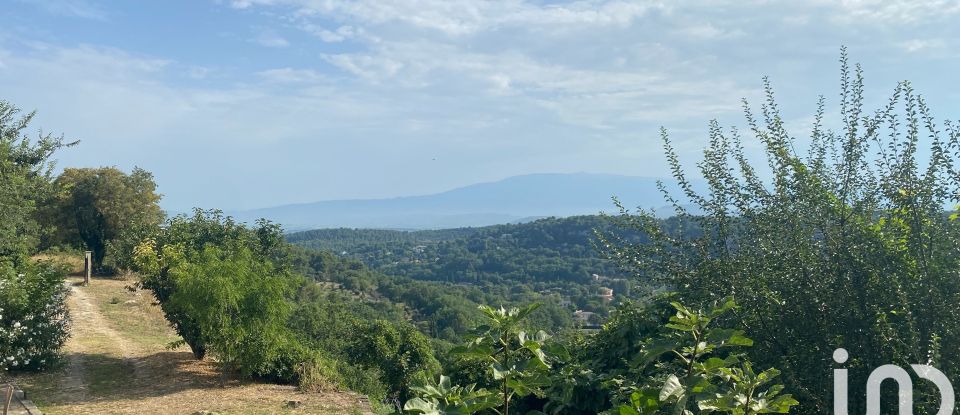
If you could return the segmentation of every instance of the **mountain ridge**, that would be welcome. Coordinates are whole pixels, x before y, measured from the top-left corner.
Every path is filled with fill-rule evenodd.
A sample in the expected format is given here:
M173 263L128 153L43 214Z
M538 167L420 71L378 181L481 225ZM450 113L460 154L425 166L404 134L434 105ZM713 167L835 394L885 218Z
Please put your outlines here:
M615 195L626 206L652 208L665 205L662 196L657 188L657 178L595 173L538 173L509 177L497 181L472 184L433 194L375 199L344 199L290 204L228 213L241 221L251 222L259 218L265 218L280 224L289 230L299 230L324 228L434 229L479 226L507 223L551 216L561 217L617 211L612 199Z

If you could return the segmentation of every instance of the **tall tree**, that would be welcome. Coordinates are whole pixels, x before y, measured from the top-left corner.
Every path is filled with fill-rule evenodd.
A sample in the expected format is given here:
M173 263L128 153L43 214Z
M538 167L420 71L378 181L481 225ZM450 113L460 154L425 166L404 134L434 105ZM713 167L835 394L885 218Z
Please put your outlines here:
M113 167L95 168L67 168L55 181L58 191L53 209L60 227L55 239L62 243L81 245L92 251L95 265L99 268L103 268L105 257L110 254L111 265L121 268L132 267L133 248L142 240L155 231L165 216L158 204L161 197L156 191L156 186L151 173L136 167L129 175Z
M21 116L18 107L0 99L0 257L17 262L36 248L40 240L42 232L37 220L37 203L46 199L51 189L50 185L54 163L50 158L57 149L76 143L65 144L63 138L41 133L36 140L30 138L24 133L34 116L33 112Z

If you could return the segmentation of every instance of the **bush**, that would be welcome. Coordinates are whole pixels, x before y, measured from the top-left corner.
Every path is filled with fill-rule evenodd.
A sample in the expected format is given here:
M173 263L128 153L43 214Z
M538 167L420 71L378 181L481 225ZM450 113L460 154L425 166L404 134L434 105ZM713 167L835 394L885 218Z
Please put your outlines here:
M4 370L32 371L47 368L60 360L61 356L60 351L68 336L70 322L65 302L69 290L62 284L65 273L63 268L46 262L21 266L18 270L8 263L4 262L0 264L0 367Z
M433 355L433 351L426 337L409 324L401 323L393 323L383 320L377 320L372 322L358 322L350 336L352 340L348 357L352 363L368 369L378 369L383 375L382 379L391 389L391 398L395 398L402 402L409 397L409 387L416 380L427 380L440 370L439 364Z
M253 266L262 269L269 269L266 274L293 280L293 276L289 274L288 246L284 243L282 230L278 226L265 222L258 222L257 227L250 229L215 210L207 211L196 209L192 217L181 215L170 219L154 239L147 239L136 246L134 255L135 269L142 275L142 285L152 291L168 321L191 349L197 359L202 359L207 352L207 344L196 316L192 315L172 301L179 289L179 282L175 275L176 269L186 263L197 262L207 247L220 249L227 253L245 250L253 254Z
M874 112L864 108L864 85L860 67L851 72L844 55L841 82L840 125L827 128L823 101L818 108L809 140L800 141L785 127L770 86L758 117L744 104L749 134L763 148L769 168L751 163L737 129L724 129L713 121L703 161L696 165L708 190L695 191L665 131L663 136L668 162L683 194L665 196L674 204L683 227L697 232L670 231L650 212L619 216L626 228L638 230L652 239L650 244L623 244L614 234L603 237L612 257L646 279L652 278L679 290L679 300L698 306L734 294L744 310L731 318L738 328L749 329L758 345L749 353L755 362L784 369L783 382L798 395L803 413L827 413L833 391L831 352L841 347L849 351L850 384L864 384L871 370L885 364L907 365L922 362L935 366L952 379L960 375L960 360L951 356L960 345L960 327L955 316L960 315L960 285L956 270L960 268L960 225L950 220L945 206L954 206L960 196L960 126L946 121L938 126L925 102L906 81L898 84L888 103ZM917 383L917 413L932 413L939 404L932 383ZM865 412L864 394L851 396L850 413Z
M295 280L283 275L275 275L271 264L258 261L248 249L243 248L236 252L227 252L209 245L198 256L180 259L180 263L171 269L171 274L179 288L171 296L167 305L191 317L198 327L206 349L214 353L222 365L224 380L231 370L239 370L243 376L254 374L259 369L275 361L277 354L290 339L291 335L285 325L291 306L287 299Z

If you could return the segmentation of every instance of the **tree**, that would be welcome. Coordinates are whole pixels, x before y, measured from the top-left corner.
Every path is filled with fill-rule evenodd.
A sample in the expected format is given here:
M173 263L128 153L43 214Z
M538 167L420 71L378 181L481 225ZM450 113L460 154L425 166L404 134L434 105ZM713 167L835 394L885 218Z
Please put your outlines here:
M20 109L5 101L0 100L0 258L19 264L23 262L24 256L32 253L37 247L44 232L37 220L37 211L38 203L45 202L50 195L52 172L55 163L50 159L56 150L76 143L64 143L63 138L41 133L37 140L32 140L24 133L34 116L33 112L20 116Z
M151 290L158 301L167 319L198 359L202 359L206 352L207 340L195 316L170 300L179 290L179 280L174 277L174 271L184 262L199 261L204 251L211 246L232 254L248 249L252 253L254 261L271 270L270 275L295 280L291 273L289 246L283 242L281 227L262 220L252 230L215 210L207 211L197 209L191 217L183 215L169 219L164 227L152 238L144 241L135 248L136 270L140 272L143 286Z
M850 383L863 385L870 370L885 364L907 365L922 362L936 366L951 378L960 375L960 361L947 352L960 347L959 303L960 225L950 221L945 206L955 206L960 191L960 127L947 121L938 127L925 103L907 81L897 85L888 103L875 112L864 111L862 73L859 66L851 72L844 52L842 60L840 124L835 130L824 126L825 103L820 100L809 141L801 142L788 132L768 82L759 120L745 102L748 131L763 148L769 169L755 166L745 152L740 132L711 121L709 142L698 168L708 190L695 192L665 130L662 134L668 161L683 193L665 195L676 207L680 221L695 225L697 232L669 232L649 211L619 216L622 226L649 236L651 244L621 243L614 234L604 236L611 257L634 269L637 275L675 287L682 302L700 306L732 294L743 307L732 317L738 327L748 330L756 342L749 355L756 363L781 368L785 384L795 392L805 413L828 413L832 394L832 351L841 347L849 351ZM933 385L919 383L918 413L932 413L940 403ZM862 394L850 401L850 413L866 410Z
M171 278L176 281L177 289L169 299L169 306L180 310L194 321L204 341L205 349L212 351L219 359L222 367L222 384L226 382L228 375L233 368L245 375L249 375L272 362L276 358L280 348L290 336L285 323L292 307L288 299L292 290L292 279L285 275L277 275L269 263L256 260L250 250L244 247L237 250L224 250L214 246L207 246L196 256L169 259L177 264L170 271ZM167 250L168 254L176 256L177 251Z
M97 168L67 168L55 181L58 190L52 215L60 225L55 242L80 245L92 251L94 264L98 268L104 268L104 258L110 253L113 264L121 268L130 268L133 264L133 248L145 238L155 232L165 215L158 204L161 196L156 193L156 186L151 173L137 167L128 175L113 167Z
M0 370L40 370L52 365L60 358L60 351L69 334L69 318L65 303L68 290L63 284L64 269L48 263L33 263L29 259L48 230L38 220L38 205L45 202L50 195L54 162L50 159L56 150L76 143L64 144L62 137L40 134L36 141L24 134L35 113L19 116L20 110L8 102L0 100Z
M394 324L382 319L370 322L359 322L353 327L349 358L352 363L368 368L376 368L382 372L384 381L393 393L393 398L402 403L409 398L410 385L416 380L428 379L439 371L439 364L433 356L433 351L426 337L409 324Z

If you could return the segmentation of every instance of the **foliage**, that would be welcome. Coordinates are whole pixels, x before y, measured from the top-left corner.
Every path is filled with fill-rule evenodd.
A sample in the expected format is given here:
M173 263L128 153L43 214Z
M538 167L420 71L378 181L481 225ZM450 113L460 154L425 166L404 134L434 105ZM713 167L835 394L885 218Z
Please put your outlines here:
M356 321L351 331L349 362L365 368L373 368L379 370L385 383L393 393L391 397L401 403L408 399L410 385L416 380L428 379L440 370L439 364L433 355L433 351L426 337L409 324L396 324L383 320L369 321Z
M721 354L725 348L750 346L754 343L740 331L711 327L711 323L736 307L732 299L726 299L705 312L692 310L678 303L673 303L676 313L665 326L671 330L666 336L646 341L636 361L644 377L631 394L627 403L618 408L619 415L640 415L664 413L683 414L719 412L743 415L774 413L788 413L798 402L788 394L781 394L783 385L766 386L780 373L777 369L771 368L759 373L754 372L752 364L737 354Z
M418 395L405 403L403 410L408 413L431 415L464 415L473 414L488 409L493 409L499 402L497 396L484 389L477 389L475 383L464 387L457 385L452 385L449 377L440 374L438 383L429 382L421 386L417 386L410 388Z
M135 250L136 269L141 273L143 286L153 291L167 319L199 360L205 355L208 341L200 326L199 318L171 300L177 294L180 282L173 271L188 264L200 264L206 261L205 252L209 246L218 249L223 257L244 256L241 252L248 251L251 258L248 265L266 278L275 278L279 281L284 281L283 275L291 279L288 249L283 242L281 228L267 222L260 222L256 228L250 229L224 216L218 211L205 211L197 209L192 217L180 216L169 219L164 228L152 239L145 240Z
M616 233L603 235L608 254L646 279L652 278L676 288L683 303L701 305L734 294L743 308L735 314L735 326L749 330L757 343L749 353L754 363L782 368L784 383L797 394L805 413L825 413L832 405L831 352L840 346L849 351L850 384L865 384L869 371L884 364L908 365L922 361L937 367L952 379L960 375L960 361L941 352L960 348L959 302L960 228L944 209L957 203L960 175L956 168L960 149L960 129L953 123L936 124L924 100L905 82L898 83L888 103L873 113L864 109L864 80L859 65L851 72L843 55L838 129L824 127L826 109L821 98L809 141L799 141L788 132L769 85L759 121L745 102L748 131L762 147L769 170L754 166L737 129L723 130L716 121L710 123L710 141L698 170L709 186L705 193L694 192L667 133L663 132L667 159L683 191L680 195L666 194L683 221L695 223L700 234L668 234L649 211L617 217L622 226L649 236L651 244L637 244L618 240ZM918 383L918 412L932 413L938 403L933 385ZM850 413L866 410L862 394L850 401ZM691 216L683 204L690 203L703 215ZM930 147L921 149L923 139Z
M560 281L588 283L594 274L614 276L620 274L616 264L599 256L591 247L594 229L610 229L610 222L602 216L580 216L568 218L549 218L521 224L494 225L489 227L408 232L400 231L335 229L307 231L289 235L288 240L295 244L316 249L331 250L363 261L373 268L391 275L410 277L414 279L477 283L483 281L543 282Z
M51 180L54 163L50 158L56 150L76 143L64 143L63 138L42 134L34 141L24 133L36 113L31 112L21 117L19 108L5 101L0 100L0 203L0 215L3 219L0 223L0 260L13 262L18 265L24 262L24 256L33 253L46 233L37 220L37 209L39 204L46 202L51 193Z
M129 175L113 167L97 168L67 168L54 182L58 192L49 207L49 220L59 224L56 235L50 244L63 244L83 247L92 251L94 264L99 269L107 265L103 260L110 254L110 265L126 270L133 266L133 250L138 243L155 232L165 216L158 204L161 197L156 191L156 186L151 173L136 167Z
M256 260L248 248L241 248L235 251L224 251L216 247L208 246L196 256L176 258L176 251L168 250L166 260L176 263L169 271L178 289L169 298L167 305L192 318L204 340L205 349L211 351L218 357L223 369L223 379L233 369L237 369L244 375L252 374L275 358L281 346L288 336L285 323L291 309L287 299L291 289L291 279L275 274L271 263Z
M422 281L446 283L444 291L461 290L463 286L479 292L470 294L474 303L458 312L476 308L476 304L527 304L540 301L544 306L539 313L549 312L549 305L570 301L572 307L604 315L619 300L644 294L649 288L646 283L637 284L627 278L616 262L599 255L593 246L594 230L608 231L613 228L610 218L596 215L564 218L548 218L526 223L455 229L405 232L382 230L321 229L290 234L287 238L292 243L317 250L329 250L343 257L360 260L372 270L387 275ZM361 291L369 291L377 284L358 276L351 276L345 283L348 287ZM574 325L568 309L561 319L549 317L559 324L542 326L555 331ZM597 296L602 287L612 288L617 298L610 303ZM458 336L466 333L454 327L452 331ZM441 327L434 336L438 338L445 327ZM412 303L404 299L394 299L399 302ZM633 242L642 242L638 234Z
M542 410L549 414L596 414L612 408L612 404L623 394L620 382L612 380L627 378L635 378L639 376L631 365L637 353L637 345L657 335L672 313L673 308L668 302L669 295L660 295L642 303L628 302L619 306L604 325L596 333L563 336L559 340L572 355L570 359L558 363L551 373L551 384L546 390L548 401Z
M538 302L523 308L497 309L486 306L479 306L487 319L487 324L476 328L477 335L465 345L450 351L467 358L481 359L487 362L493 379L499 386L496 393L501 404L499 414L508 415L511 401L515 396L520 397L531 395L543 396L543 387L549 385L548 373L553 357L547 353L561 352L546 344L549 335L542 331L530 336L522 327L523 320L539 307Z
M24 264L18 270L8 263L0 263L0 370L41 370L49 367L61 359L60 350L68 338L70 321L65 302L68 290L63 284L64 270L60 267L47 262L32 264Z
M29 255L34 254L40 243L49 233L49 228L40 225L38 209L51 195L51 181L54 164L51 158L56 150L76 143L64 143L63 138L41 133L35 140L24 134L34 116L32 112L21 116L18 107L0 99L0 315L0 367L4 370L41 370L54 364L60 357L60 351L68 336L69 322L65 301L68 291L63 285L64 269L49 263L30 263Z

